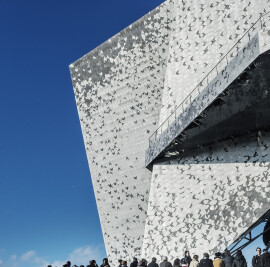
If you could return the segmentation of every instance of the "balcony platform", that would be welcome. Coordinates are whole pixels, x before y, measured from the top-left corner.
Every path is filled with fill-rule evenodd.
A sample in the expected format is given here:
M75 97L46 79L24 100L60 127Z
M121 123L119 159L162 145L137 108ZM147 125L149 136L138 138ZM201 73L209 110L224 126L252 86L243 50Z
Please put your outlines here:
M145 163L146 167L151 170L154 163L160 162L190 154L195 149L200 149L211 144L239 136L254 131L266 130L270 128L270 51L266 44L270 42L270 30L264 29L251 38L245 46L235 54L231 60L227 60L227 64L224 68L217 72L217 74L200 92L194 99L190 99L190 103L178 113L179 115L175 112L173 120L159 135L158 130L155 134L155 140L150 142L149 147L146 152Z

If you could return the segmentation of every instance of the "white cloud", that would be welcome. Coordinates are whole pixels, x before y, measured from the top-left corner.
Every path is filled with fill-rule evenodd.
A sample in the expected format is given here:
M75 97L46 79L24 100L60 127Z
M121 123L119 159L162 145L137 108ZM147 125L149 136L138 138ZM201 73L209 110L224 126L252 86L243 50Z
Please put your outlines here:
M20 258L21 261L28 261L35 256L35 252L31 250L32 251L29 251L23 254Z
M0 267L20 267L23 263L30 267L30 266L39 267L47 267L50 263L54 267L54 266L61 267L67 260L71 260L72 265L76 264L80 266L82 264L86 266L90 260L95 259L99 265L101 261L102 252L100 250L99 246L95 247L89 246L85 246L76 249L72 251L66 259L62 260L57 260L50 262L46 259L38 256L36 252L32 250L26 252L20 256L18 256L15 254L11 255L7 260L3 262L0 260Z
M45 259L44 259L40 257L34 257L31 262L32 262L38 265L46 265L47 267L48 263Z
M40 266L42 267L46 267L50 264L54 267L54 266L61 267L63 266L61 265L63 265L67 262L65 261L59 261L57 260L52 263L45 263L47 264Z
M101 258L101 254L98 248L93 248L90 246L86 246L74 250L69 256L69 259L73 265L73 263L78 265L82 265L81 264L87 265L90 260L95 259L99 262Z
M101 253L98 247L92 248L94 247L88 246L84 246L86 247L82 247L78 248L71 252L67 258L68 259L62 260L55 260L55 261L51 263L45 262L38 267L48 267L46 266L50 264L53 266L61 266L66 263L67 260L70 260L73 266L75 264L81 266L79 265L84 265L86 266L90 260L94 259L98 262L97 263L101 262Z
M61 260L57 260L51 263L46 262L42 265L39 267L47 267L48 264L51 264L53 266L61 266L66 263L67 260L70 260L72 264L80 265L84 265L86 266L90 260L95 259L96 259L97 263L101 261L101 252L100 252L98 247L96 248L94 248L90 246L84 246L86 247L81 247L76 249L70 253L66 260L62 261Z

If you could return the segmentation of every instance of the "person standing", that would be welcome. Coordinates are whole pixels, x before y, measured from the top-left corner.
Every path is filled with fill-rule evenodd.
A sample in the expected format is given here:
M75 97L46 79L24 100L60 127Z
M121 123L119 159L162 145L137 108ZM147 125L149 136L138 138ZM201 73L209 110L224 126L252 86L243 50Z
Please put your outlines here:
M102 265L99 267L110 267L109 263L108 262L108 258L104 258L103 261Z
M172 267L172 264L169 262L168 261L167 257L165 256L164 255L163 260L160 264L159 266L162 267Z
M130 265L130 267L137 267L138 263L138 261L136 257L135 258L134 256L133 261Z
M238 250L236 255L234 259L232 267L247 267L247 263L245 258L240 250Z
M89 265L85 266L88 267L98 267L95 260L91 260L90 262L89 260Z
M198 267L199 263L198 259L199 259L198 255L194 255L192 261L190 262L190 266L188 267Z
M149 263L147 267L159 267L157 263L156 264L157 259L154 257L153 257L151 262Z
M69 261L67 261L67 263L62 266L64 267L71 267L71 262Z
M233 262L234 258L233 255L232 257L229 250L225 250L225 251L224 255L223 260L225 267L232 267Z
M146 258L145 260L144 258L140 260L138 264L138 266L147 267L147 263Z
M181 259L177 258L174 260L173 267L180 267L181 266L180 261L180 260Z
M212 259L209 258L209 254L208 253L204 253L203 256L203 258L200 262L198 267L213 267L213 263Z
M261 256L261 266L264 267L270 267L270 253L266 250L268 249L264 249L263 252L263 254Z
M219 252L215 253L215 257L213 262L213 266L216 267L225 267L225 265L222 259L221 258L221 254L222 253Z
M189 266L191 261L192 261L189 251L185 251L184 257L181 261L181 263L183 259L188 265Z
M257 247L256 251L257 253L257 255L253 256L252 261L252 267L261 267L261 248Z

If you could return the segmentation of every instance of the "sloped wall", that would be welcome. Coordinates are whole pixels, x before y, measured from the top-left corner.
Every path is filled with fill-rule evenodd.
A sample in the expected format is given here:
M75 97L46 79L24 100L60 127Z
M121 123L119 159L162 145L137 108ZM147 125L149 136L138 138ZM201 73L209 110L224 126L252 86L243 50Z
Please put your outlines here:
M111 262L115 265L120 257L131 261L133 256L139 257L141 253L150 184L151 174L144 166L144 154L148 144L147 136L157 128L161 103L161 93L164 81L168 42L168 4L164 4L111 39L70 66L71 75L88 159L92 179L107 253Z

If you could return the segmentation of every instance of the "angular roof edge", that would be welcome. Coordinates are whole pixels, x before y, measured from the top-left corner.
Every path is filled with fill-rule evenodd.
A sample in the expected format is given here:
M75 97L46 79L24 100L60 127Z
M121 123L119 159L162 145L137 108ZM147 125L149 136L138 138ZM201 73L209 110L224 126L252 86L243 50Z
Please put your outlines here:
M165 1L154 9L149 12L128 26L116 34L114 35L106 41L101 44L89 52L87 53L77 60L69 65L69 68L78 66L84 59L90 55L92 55L97 54L99 50L105 50L115 42L119 39L129 34L127 33L133 29L131 28L133 28L140 25L142 23L147 19L152 16L156 14L158 10L164 6L166 4L167 0L165 0Z

